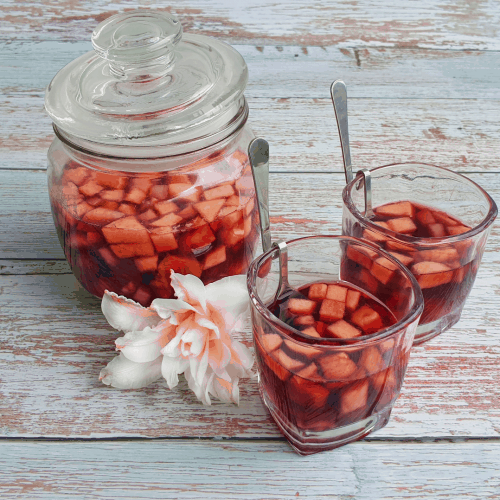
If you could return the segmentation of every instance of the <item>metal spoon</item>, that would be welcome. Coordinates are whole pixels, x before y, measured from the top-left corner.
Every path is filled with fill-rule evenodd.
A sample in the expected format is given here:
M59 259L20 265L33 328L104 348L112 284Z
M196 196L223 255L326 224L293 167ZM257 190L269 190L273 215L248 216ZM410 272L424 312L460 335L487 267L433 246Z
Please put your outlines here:
M352 167L349 144L348 125L347 98L347 91L345 83L340 80L335 80L331 86L330 91L336 118L340 138L346 181L348 185L354 178ZM362 181L364 184L365 212L365 217L369 218L374 215L372 208L371 177L369 169L360 169L355 176L361 178L356 188L359 189Z

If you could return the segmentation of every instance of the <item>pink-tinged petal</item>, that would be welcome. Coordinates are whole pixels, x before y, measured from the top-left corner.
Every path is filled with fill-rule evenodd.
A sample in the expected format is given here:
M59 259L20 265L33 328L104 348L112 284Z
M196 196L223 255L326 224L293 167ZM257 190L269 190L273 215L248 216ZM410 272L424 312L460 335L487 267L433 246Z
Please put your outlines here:
M197 328L192 328L186 331L183 335L181 341L181 351L182 355L186 357L191 356L198 357L205 347L209 333L205 328L199 327Z
M214 307L223 315L226 326L228 330L232 330L239 317L248 313L250 305L249 297L246 280L246 275L239 275L227 277L210 284L205 287L207 302Z
M191 371L198 385L202 384L207 372L208 366L208 351L206 350L203 354L199 360L196 371L192 369L194 363L190 363Z
M99 378L104 384L121 389L138 389L144 387L161 378L161 364L162 358L158 357L153 361L145 363L137 363L127 359L122 353L111 361L106 367L101 370Z
M209 364L215 373L220 377L224 377L224 373L226 369L226 366L230 363L231 359L231 352L229 347L222 342L218 340L211 340L209 343L209 348L208 352Z
M171 325L168 321L163 321L153 329L146 327L144 330L136 332L128 332L125 336L120 338L115 341L116 346L126 358L132 361L140 363L149 362L154 360L161 355L161 350L175 335L175 326Z
M214 378L211 390L211 394L219 399L224 402L232 402L239 405L239 389L238 385L239 379L237 378L231 381L224 380L220 378Z
M172 324L178 324L178 319L179 313L186 311L196 311L196 309L186 302L181 300L173 299L155 299L151 304L151 309L157 313L160 318L165 319L169 319Z
M184 275L178 274L171 270L171 285L174 289L176 297L181 300L187 302L202 312L206 312L206 298L205 287L202 281L194 275Z
M163 357L161 368L161 373L167 382L170 389L171 389L177 386L179 381L178 375L184 372L189 366L189 361L182 358L173 358Z
M254 355L252 351L240 342L233 340L231 344L231 348L234 354L232 356L231 365L241 368L241 372L240 377L247 377L251 375L251 369L254 363Z
M101 308L104 315L109 324L114 328L122 332L138 331L148 327L154 327L159 323L160 318L152 308L145 308L132 300L112 292L106 290L102 299Z
M221 334L218 326L212 321L206 317L204 317L200 315L196 315L195 318L196 323L205 329L213 331L216 337L216 338L220 338Z
M210 389L212 385L214 377L214 373L207 373L204 379L202 384L198 385L189 368L184 373L185 377L188 382L189 388L194 392L196 396L203 404L207 405L211 405L211 400L209 394Z

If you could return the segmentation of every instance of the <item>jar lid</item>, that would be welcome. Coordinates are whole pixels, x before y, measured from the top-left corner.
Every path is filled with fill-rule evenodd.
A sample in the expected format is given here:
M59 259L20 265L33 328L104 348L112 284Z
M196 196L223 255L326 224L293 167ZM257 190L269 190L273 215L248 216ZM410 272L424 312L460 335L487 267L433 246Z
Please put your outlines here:
M99 154L122 157L141 158L177 155L201 149L227 137L246 122L248 110L243 94L248 78L247 67L241 55L226 43L201 35L183 34L180 22L168 13L145 10L137 10L110 17L98 26L92 36L93 52L87 53L76 59L59 71L47 87L44 105L53 122L58 135L75 146Z

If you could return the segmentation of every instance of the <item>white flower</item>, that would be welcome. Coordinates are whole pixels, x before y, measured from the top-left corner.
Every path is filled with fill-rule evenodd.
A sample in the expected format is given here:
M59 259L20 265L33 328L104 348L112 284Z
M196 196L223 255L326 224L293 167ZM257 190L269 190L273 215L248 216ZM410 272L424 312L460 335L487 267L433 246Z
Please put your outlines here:
M231 337L232 332L242 327L244 322L248 321L249 299L244 275L228 277L206 286L194 275L180 275L171 270L171 284L178 299L155 299L149 308L145 308L131 300L106 290L102 302L102 311L111 326L126 333L115 341L117 350L122 352L101 371L100 378L105 384L124 389L134 389L146 386L164 376L170 389L178 385L178 375L184 373L190 388L204 404L211 404L210 395L226 402L239 402L238 378L250 376L253 363L253 356L249 349Z

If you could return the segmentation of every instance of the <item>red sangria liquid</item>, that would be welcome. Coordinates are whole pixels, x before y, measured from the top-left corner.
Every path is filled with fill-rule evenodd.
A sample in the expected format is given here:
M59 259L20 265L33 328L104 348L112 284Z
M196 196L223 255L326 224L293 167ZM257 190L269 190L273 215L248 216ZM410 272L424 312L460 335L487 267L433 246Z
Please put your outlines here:
M376 243L384 248L408 268L416 278L424 297L424 311L420 321L420 325L432 322L453 310L455 304L463 304L472 286L482 255L471 255L469 251L471 245L466 240L437 247L426 246L424 242L413 244L396 241L380 233L365 229L361 235L354 234ZM442 211L430 207L407 201L401 201L380 206L374 209L375 217L370 220L380 226L398 233L418 238L434 238L459 235L470 230L470 227L458 219ZM366 269L380 281L386 283L379 269L371 261Z
M266 332L258 329L254 334L262 395L285 435L300 454L308 454L333 448L363 436L385 425L391 408L399 394L408 360L410 349L402 350L395 338L359 344L355 338L374 334L397 323L396 317L386 306L369 294L347 282L340 281L332 283L313 283L280 298L268 308L271 313L307 336ZM387 418L364 431L353 430L352 435L332 446L331 441L337 433L344 435L351 424L356 424L387 408ZM319 440L311 445L303 443L316 435ZM330 338L333 348L325 346ZM339 338L344 340L339 349ZM320 439L326 440L323 447ZM323 345L317 345L320 338Z
M128 174L88 168L75 163L66 164L59 184L54 184L51 198L53 215L59 239L74 273L85 288L100 298L106 289L128 297L148 307L153 298L173 298L173 290L170 284L170 270L183 274L193 274L207 284L223 277L246 272L255 252L258 236L258 214L254 199L254 184L246 155L237 150L229 159L222 160L241 166L241 172L237 179L220 183L221 171L206 165L187 169L157 173L136 173Z

